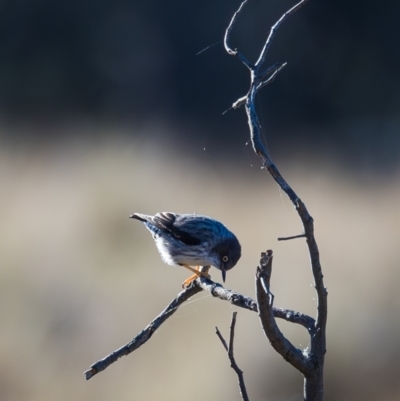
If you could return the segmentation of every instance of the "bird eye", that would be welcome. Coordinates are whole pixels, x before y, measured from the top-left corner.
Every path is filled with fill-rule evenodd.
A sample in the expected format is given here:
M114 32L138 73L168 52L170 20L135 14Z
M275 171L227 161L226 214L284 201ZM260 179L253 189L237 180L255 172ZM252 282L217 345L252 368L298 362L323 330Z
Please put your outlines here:
M226 263L229 259L228 256L224 255L226 256L223 256L222 261Z

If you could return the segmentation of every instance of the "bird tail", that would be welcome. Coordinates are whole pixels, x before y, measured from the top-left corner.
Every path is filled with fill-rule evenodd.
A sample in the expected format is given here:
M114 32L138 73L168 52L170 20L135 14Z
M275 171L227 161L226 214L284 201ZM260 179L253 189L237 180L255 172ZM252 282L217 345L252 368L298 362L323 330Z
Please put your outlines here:
M129 216L130 218L139 220L143 222L148 222L148 216L147 216L143 214L137 213L135 213Z

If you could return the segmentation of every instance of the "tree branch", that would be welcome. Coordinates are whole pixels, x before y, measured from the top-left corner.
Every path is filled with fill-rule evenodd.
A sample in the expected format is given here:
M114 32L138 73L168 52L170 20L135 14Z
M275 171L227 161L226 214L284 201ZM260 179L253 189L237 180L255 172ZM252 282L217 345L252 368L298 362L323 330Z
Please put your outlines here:
M219 330L217 326L216 328L216 333L220 340L223 346L228 353L228 347L226 342Z
M270 291L270 279L272 271L272 263L273 255L271 250L261 254L260 265L257 269L256 280L256 292L259 310L258 314L261 321L264 332L273 347L280 355L297 369L305 375L309 375L312 371L314 367L307 357L303 353L300 349L296 348L282 333L277 325L274 315L273 308L273 296Z
M234 355L234 336L235 332L234 332L236 321L237 312L233 312L232 317L230 329L230 335L229 348L226 343L223 337L216 326L216 333L222 343L228 354L232 369L237 373L238 379L241 396L244 401L249 401L243 375L243 371L239 368L235 360Z
M298 234L300 235L296 235L287 237L278 237L277 240L280 241L285 241L295 239L301 238L305 238L307 236L304 234Z
M285 22L287 18L303 6L305 5L305 3L309 0L301 0L301 1L289 10L283 14L281 18L273 25L270 31L270 33L260 54L259 58L257 61L255 66L257 70L258 71L264 62L266 56L277 31L280 26Z
M233 305L257 312L257 302L251 298L228 289L204 277L200 277L193 282L191 286L177 294L177 295L164 310L127 344L121 347L92 365L88 370L84 372L84 376L88 380L98 373L102 371L123 356L128 355L148 341L154 333L178 308L182 304L190 298L201 291L205 291L209 293L213 296L222 300L230 302ZM278 308L273 308L273 312L276 317L294 323L301 325L311 333L315 325L315 320L309 316L295 311Z
M277 328L272 311L272 302L267 302L267 295L271 295L265 274L262 270L258 272L256 281L258 305L261 311L259 313L264 331L276 339L275 344L270 340L275 349L286 352L286 359L291 359L291 363L305 374L305 399L316 401L322 400L323 394L323 372L324 358L326 351L327 294L326 288L324 286L318 247L314 235L314 222L305 205L282 176L273 162L267 149L262 140L262 131L255 105L255 98L258 92L269 80L265 81L265 75L260 72L267 53L278 29L287 18L304 5L309 0L302 0L283 15L272 27L269 35L260 53L259 58L250 72L250 89L245 101L245 106L250 132L250 137L254 151L260 158L263 166L287 195L293 204L302 222L309 252L313 277L318 299L317 312L317 321L311 334L311 346L307 357L310 362L306 364L305 357L297 354L299 350L295 351ZM229 24L225 38L226 43L241 10L247 1L245 0L237 11ZM240 98L234 105L242 104L244 98ZM263 286L267 288L268 292L264 291Z
M227 301L236 306L256 312L258 312L257 302L252 298L233 291L224 287L220 284L212 281L204 277L200 277L193 282L193 285L201 288L209 293L213 296L222 300ZM292 323L298 324L306 328L308 332L312 334L314 331L315 325L315 321L312 317L302 313L288 309L273 307L274 316Z
M269 78L259 84L258 89L271 83L274 81L277 75L287 64L286 62L284 63L277 63L270 67L265 71L260 74L264 79L268 76L270 77ZM245 104L248 96L248 94L246 94L246 95L240 98L232 104L231 109L236 109L240 107Z
M249 0L244 0L241 4L239 8L234 14L227 29L226 30L224 40L224 46L228 54L231 55L239 57L239 58L245 66L251 70L253 70L254 66L240 53L239 53L237 49L233 50L230 46L229 44L230 34L233 27L239 15L244 7L248 1Z
M175 313L179 306L193 296L201 291L200 287L192 286L180 292L176 297L153 321L127 344L116 350L104 358L91 365L90 369L84 372L85 378L88 380L95 375L105 369L110 365L115 362L121 357L129 354L141 346L149 340L157 329L171 316Z

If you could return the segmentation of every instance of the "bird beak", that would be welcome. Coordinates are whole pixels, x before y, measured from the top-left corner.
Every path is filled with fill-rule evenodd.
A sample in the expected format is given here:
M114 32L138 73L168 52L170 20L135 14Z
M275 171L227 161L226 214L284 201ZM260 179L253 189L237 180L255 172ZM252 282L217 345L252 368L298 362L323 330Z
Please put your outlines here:
M225 271L224 267L221 266L221 269L223 282L225 282L226 274L226 269Z

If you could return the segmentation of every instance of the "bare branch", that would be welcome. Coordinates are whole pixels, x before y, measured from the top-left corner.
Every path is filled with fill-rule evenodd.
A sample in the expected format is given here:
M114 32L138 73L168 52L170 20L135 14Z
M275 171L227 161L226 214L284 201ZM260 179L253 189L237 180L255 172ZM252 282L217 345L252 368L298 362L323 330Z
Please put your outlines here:
M282 319L288 322L301 325L307 329L311 337L315 334L316 328L315 320L311 317L303 313L286 309L279 308L273 307L274 317Z
M257 312L257 303L251 298L227 289L216 283L204 277L200 277L193 282L191 286L178 293L175 299L154 319L150 322L148 326L139 333L127 344L116 350L104 358L91 365L90 369L84 372L85 378L88 380L95 375L105 369L120 358L131 353L149 340L154 333L178 308L183 303L196 294L202 291L206 291L215 297L229 302L233 305ZM309 316L295 311L278 308L274 308L273 313L277 318L281 318L287 321L301 325L307 329L311 334L314 330L315 322L313 318Z
M267 53L278 29L287 18L304 5L309 0L302 0L283 15L272 27L269 35L251 72L251 80L249 92L245 100L241 98L234 105L236 109L244 102L250 130L250 137L254 151L260 158L263 166L287 195L293 204L302 222L311 262L311 267L318 299L317 312L317 320L313 330L310 330L311 340L310 350L306 357L289 342L279 330L274 319L275 311L272 306L273 298L269 290L268 277L267 273L260 268L257 274L256 284L257 292L257 299L260 310L259 314L265 331L275 349L305 375L304 397L308 400L319 401L323 399L323 372L324 358L326 351L327 294L327 290L324 286L318 247L314 235L314 222L305 205L283 177L272 160L267 149L262 140L262 131L255 105L255 99L259 89L272 81L273 76L265 80L265 73L260 73ZM228 36L233 27L241 8L240 8L230 22ZM284 238L291 239L296 237Z
M278 327L275 320L272 303L274 298L270 296L270 279L272 271L272 260L273 256L271 250L261 254L260 265L257 270L256 281L256 289L259 312L259 316L265 334L269 340L272 346L280 355L297 369L305 375L309 375L313 371L314 367L310 360L304 355L302 351L294 346L282 333Z
M269 78L262 82L258 84L257 89L260 89L265 86L273 82L275 79L277 75L287 64L288 63L284 63L281 67L274 72L272 74Z
M278 237L277 241L283 241L295 239L301 238L305 238L307 236L304 234L300 234L298 235L286 237Z
M253 70L254 66L240 53L236 49L234 50L230 47L229 43L230 35L232 29L237 19L237 18L248 1L249 0L244 0L241 4L239 8L234 14L227 29L226 30L224 38L224 46L226 50L229 55L238 56L239 58L245 66L251 70Z
M234 328L235 330L237 312L233 312L232 315L232 317L230 329L230 336L228 353L229 357L233 359L234 361L234 349L233 351L234 343Z
M230 34L233 27L239 15L248 1L249 0L244 0L241 4L239 8L234 14L227 29L226 30L224 38L224 46L228 54L232 55L236 55L237 51L232 49L229 44Z
M104 358L91 365L90 369L84 372L85 378L88 380L95 375L105 369L110 365L115 362L121 357L129 354L141 346L149 340L157 329L171 316L174 314L180 305L196 294L201 291L200 287L192 286L181 291L171 303L144 329L138 334L127 344L116 350Z
M262 271L263 275L263 279L261 283L265 292L269 297L269 303L272 307L274 299L274 295L270 292L270 279L272 272L272 266L273 254L272 250L268 250L264 253L263 251L261 254L261 261L257 271L259 270Z
M245 104L247 99L248 95L246 95L240 98L232 104L232 108L235 109L239 108L240 107Z
M259 58L256 63L255 66L258 71L264 62L266 56L277 31L280 26L285 22L287 18L303 6L305 5L305 3L309 0L301 0L301 1L289 10L283 14L281 18L273 25L270 31L270 33L260 54Z
M287 65L287 62L278 62L269 67L264 71L263 71L257 75L261 78L259 79L265 79L266 77L278 72Z
M255 300L250 297L245 296L239 293L233 291L224 287L220 284L212 281L204 277L200 277L194 281L192 285L197 286L203 290L207 292L213 296L222 300L230 302L233 305L246 309L253 311L257 311L257 305Z
M216 329L216 333L220 340L226 351L228 352L228 347L226 342L219 330L217 326Z
M229 346L228 348L226 342L217 327L216 332L222 343L225 349L227 350L229 359L230 360L232 369L237 373L238 379L241 396L244 401L248 401L249 399L247 393L246 387L244 381L243 372L238 366L235 360L234 355L234 340L235 328L237 312L233 312L232 317L230 329L230 335Z
M285 63L277 63L270 67L259 75L263 77L262 79L264 79L269 75L271 76L270 77L264 81L258 84L257 90L273 82L278 73L287 65L286 61ZM240 98L232 104L232 109L236 109L240 107L245 104L248 96L248 94Z
M227 301L236 306L256 312L258 312L257 302L252 298L233 291L224 287L220 284L212 281L204 277L200 277L194 281L192 285L197 286L211 294L213 296L222 300ZM287 309L273 307L274 316L292 323L298 324L306 328L309 333L313 333L315 326L315 320L311 317L305 314L295 311Z

